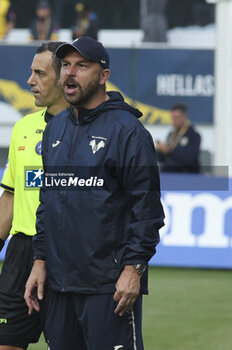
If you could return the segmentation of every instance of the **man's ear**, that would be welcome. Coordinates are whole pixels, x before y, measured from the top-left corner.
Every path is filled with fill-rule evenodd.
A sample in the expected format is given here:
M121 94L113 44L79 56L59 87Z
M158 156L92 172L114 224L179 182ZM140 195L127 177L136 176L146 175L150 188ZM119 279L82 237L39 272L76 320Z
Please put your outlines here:
M101 73L100 82L99 80L100 85L104 85L109 78L110 74L110 70L108 69L104 69Z

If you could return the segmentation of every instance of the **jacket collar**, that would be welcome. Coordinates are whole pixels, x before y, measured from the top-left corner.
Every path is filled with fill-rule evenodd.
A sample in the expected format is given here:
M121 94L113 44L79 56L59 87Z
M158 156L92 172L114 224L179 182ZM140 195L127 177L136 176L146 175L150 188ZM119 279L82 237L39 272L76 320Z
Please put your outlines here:
M143 115L142 114L138 109L136 109L124 102L124 100L122 96L119 92L111 91L113 92L107 92L107 93L110 97L110 99L102 103L98 106L96 108L92 109L79 108L78 111L78 121L77 119L73 108L71 105L68 109L68 115L74 124L78 124L78 123L82 124L91 122L101 115L103 113L112 110L125 110L133 114L135 117L139 118Z

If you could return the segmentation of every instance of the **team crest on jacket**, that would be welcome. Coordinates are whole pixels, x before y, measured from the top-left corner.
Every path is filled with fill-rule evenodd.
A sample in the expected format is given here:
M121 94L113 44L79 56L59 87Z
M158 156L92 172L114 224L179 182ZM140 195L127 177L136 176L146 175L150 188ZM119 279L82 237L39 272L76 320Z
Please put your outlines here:
M92 136L92 140L89 143L90 147L91 146L93 154L94 154L102 148L106 147L105 146L105 142L107 139L103 137L97 136Z
M188 142L189 144L189 139L186 137L182 137L180 141L180 145L183 147L187 146Z

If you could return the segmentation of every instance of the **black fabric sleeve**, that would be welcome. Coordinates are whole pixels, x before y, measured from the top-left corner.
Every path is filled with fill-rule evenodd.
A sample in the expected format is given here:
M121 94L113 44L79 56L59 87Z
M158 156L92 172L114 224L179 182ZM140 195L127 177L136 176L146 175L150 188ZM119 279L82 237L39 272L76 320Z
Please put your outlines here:
M14 194L14 188L8 186L3 184L2 182L0 185L0 187L1 187L5 190L10 191L8 192L13 192Z
M45 200L45 196L46 192L45 185L40 189L40 203L37 210L36 215L36 229L37 233L35 235L32 240L33 244L34 256L34 260L45 260L45 236L44 238L45 232L45 206L46 208ZM49 127L50 123L48 123L45 129L42 142L42 157L44 173L46 172L46 158L48 147L47 148L49 133Z
M122 163L126 165L121 170L123 187L127 196L130 215L130 222L127 231L127 236L126 249L123 260L123 265L130 265L140 263L146 264L156 252L156 246L160 240L159 235L159 229L163 226L164 214L162 205L160 199L160 186L159 173L154 145L152 138L148 131L141 126L136 128L132 134L123 137L124 141L121 148L123 157Z

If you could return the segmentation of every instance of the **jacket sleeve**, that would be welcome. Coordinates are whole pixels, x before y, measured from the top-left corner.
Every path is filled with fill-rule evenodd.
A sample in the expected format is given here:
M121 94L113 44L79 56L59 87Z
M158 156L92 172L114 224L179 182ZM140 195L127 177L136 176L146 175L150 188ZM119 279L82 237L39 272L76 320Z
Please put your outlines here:
M122 186L127 198L128 208L130 220L127 230L126 244L126 248L123 260L123 265L130 265L138 263L147 263L156 251L156 246L159 241L159 229L163 226L164 214L160 198L160 187L159 172L157 162L155 149L153 141L148 131L142 125L135 128L132 134L123 137L124 143L122 140L121 164L123 164L121 173L122 175Z
M45 185L43 185L43 186L40 190L40 199L39 197L40 202L36 214L36 233L33 237L33 242L34 260L38 259L43 260L45 260L45 235L44 230L45 208L45 191L46 193ZM46 169L46 155L48 147L47 146L48 142L49 126L49 122L44 132L42 144L42 157L44 173L45 175Z
M45 208L44 195L45 189L41 188L40 191L40 203L36 213L36 218L37 216L36 223L36 233L33 237L32 240L33 240L34 260L38 259L41 260L45 260L45 253L44 234L44 220Z

